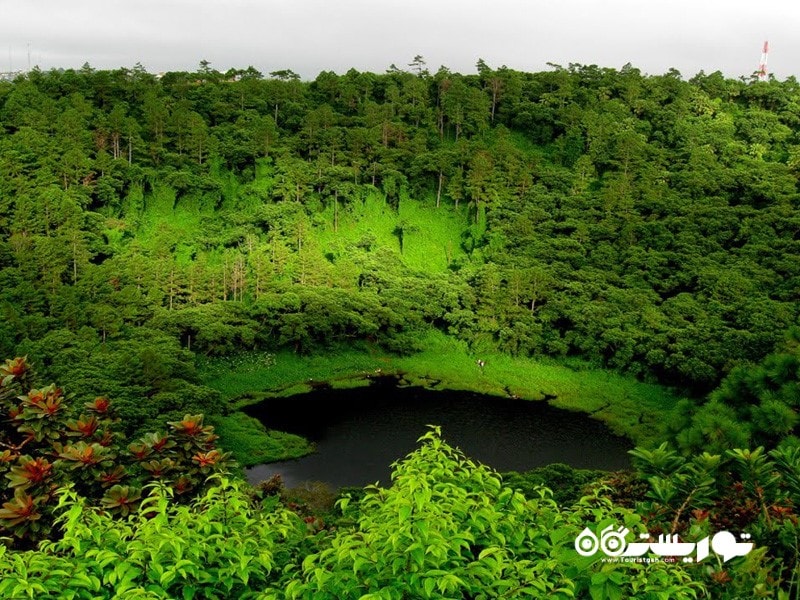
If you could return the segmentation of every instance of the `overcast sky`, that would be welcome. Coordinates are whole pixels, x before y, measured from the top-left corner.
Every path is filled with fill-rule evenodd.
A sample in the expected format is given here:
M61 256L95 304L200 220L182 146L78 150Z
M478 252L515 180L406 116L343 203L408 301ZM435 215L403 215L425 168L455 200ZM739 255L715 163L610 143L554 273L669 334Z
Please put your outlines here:
M29 63L43 68L78 68L86 62L98 69L130 67L139 62L149 71L196 70L200 60L208 60L217 71L252 66L264 73L288 67L309 80L325 69L341 73L350 69L383 72L393 63L402 69L417 55L423 55L431 72L443 65L463 73L473 73L479 57L493 67L505 66L526 71L548 70L547 62L567 66L571 63L617 68L629 63L649 74L661 74L674 67L687 79L703 69L707 74L718 70L730 77L749 76L757 69L764 40L770 41L768 70L781 80L800 73L800 2L793 0L485 0L0 0L0 61L0 71L27 69Z

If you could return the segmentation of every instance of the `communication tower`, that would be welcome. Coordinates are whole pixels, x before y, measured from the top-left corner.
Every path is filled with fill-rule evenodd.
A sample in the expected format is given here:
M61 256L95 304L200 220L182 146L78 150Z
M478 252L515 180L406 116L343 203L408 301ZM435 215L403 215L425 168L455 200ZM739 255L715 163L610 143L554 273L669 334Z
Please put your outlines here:
M759 81L767 81L767 69L768 47L768 41L765 41L763 47L761 58L758 70L758 77Z

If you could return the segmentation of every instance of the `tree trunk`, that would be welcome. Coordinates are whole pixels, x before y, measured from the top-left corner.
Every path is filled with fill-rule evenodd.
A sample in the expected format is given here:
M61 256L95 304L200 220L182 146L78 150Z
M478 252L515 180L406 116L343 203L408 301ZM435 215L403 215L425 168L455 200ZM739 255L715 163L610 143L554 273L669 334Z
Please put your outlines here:
M337 233L338 231L338 191L335 191L334 196L334 232Z
M223 301L227 301L227 275L228 259L226 254L223 266L223 278L222 282L223 292Z
M174 282L174 267L170 270L169 295L169 310L173 310L174 302L175 289Z
M77 283L77 244L73 241L72 249L73 251L73 284Z

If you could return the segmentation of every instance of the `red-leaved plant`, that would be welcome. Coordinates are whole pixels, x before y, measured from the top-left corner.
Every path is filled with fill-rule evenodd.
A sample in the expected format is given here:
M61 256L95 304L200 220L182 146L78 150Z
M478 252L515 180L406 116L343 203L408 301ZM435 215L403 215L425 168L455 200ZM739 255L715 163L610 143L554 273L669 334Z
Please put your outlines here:
M0 368L0 525L0 536L12 536L19 547L26 547L43 538L58 536L53 526L56 491L63 486L71 486L99 509L121 515L137 510L146 484L155 481L170 487L177 497L191 497L190 492L201 490L210 474L226 470L229 465L229 455L216 448L216 437L211 426L203 425L203 415L186 415L181 421L168 423L168 432L148 433L132 444L121 444L122 437L116 430L120 420L115 418L111 401L103 396L78 407L64 391L53 384L45 387L34 388L34 374L26 358L20 357L5 362Z

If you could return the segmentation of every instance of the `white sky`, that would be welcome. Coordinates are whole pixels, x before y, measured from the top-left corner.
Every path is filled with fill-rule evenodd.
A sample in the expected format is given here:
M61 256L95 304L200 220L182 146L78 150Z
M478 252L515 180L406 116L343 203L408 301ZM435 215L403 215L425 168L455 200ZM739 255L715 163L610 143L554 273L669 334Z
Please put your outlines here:
M687 79L703 69L707 74L719 70L729 77L749 76L757 69L764 40L771 42L768 70L781 80L800 73L800 2L793 0L482 0L0 0L0 71L27 69L28 61L43 68L78 68L86 62L98 70L132 66L139 61L148 71L195 70L203 58L219 71L251 65L264 73L288 67L309 80L325 69L342 73L352 67L360 71L384 72L393 62L402 69L419 53L433 73L443 64L455 72L474 73L478 57L493 67L506 66L525 71L549 70L548 61L566 66L570 63L618 68L629 62L647 74L662 74L674 66Z

